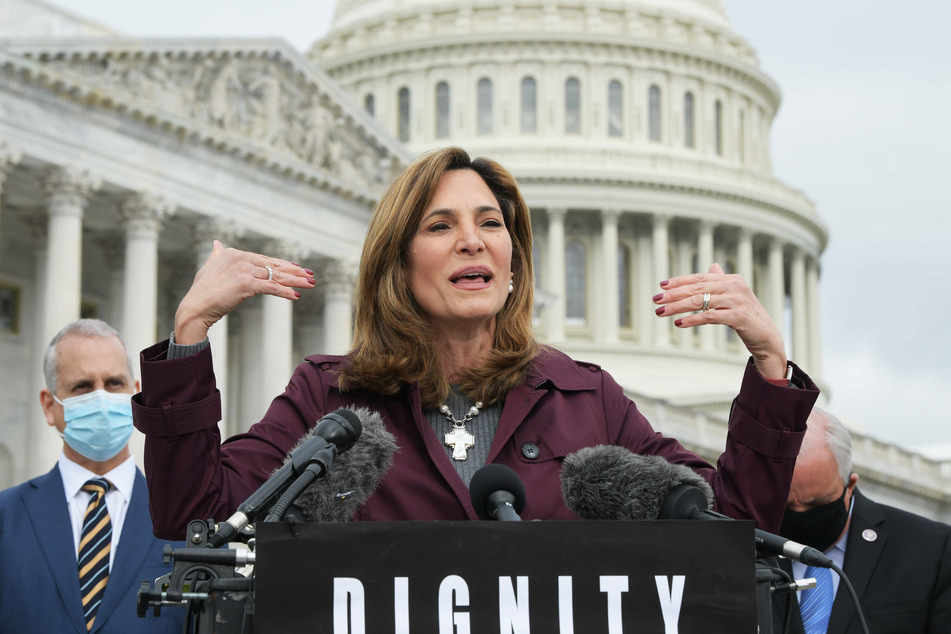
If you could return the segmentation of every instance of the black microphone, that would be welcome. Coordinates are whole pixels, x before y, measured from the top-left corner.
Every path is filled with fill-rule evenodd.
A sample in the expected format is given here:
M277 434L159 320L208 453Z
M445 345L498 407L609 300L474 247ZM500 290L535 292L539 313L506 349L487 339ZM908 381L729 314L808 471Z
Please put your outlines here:
M570 510L583 519L611 519L634 520L681 519L733 520L727 516L708 510L713 500L713 490L701 476L687 466L670 463L660 456L638 455L623 447L601 445L582 449L564 458L561 479L563 499ZM830 567L833 562L818 550L755 528L756 549L773 554L779 554L813 566Z
M695 487L689 484L681 484L672 489L666 497L659 514L660 519L731 520L734 519L708 509L702 493ZM832 567L833 561L816 548L801 544L759 529L754 529L754 539L758 550L772 554L781 555L801 562L807 565L828 568Z
M526 499L525 487L519 476L510 468L504 465L495 463L486 465L474 473L470 483L470 497L473 507L480 518L484 520L513 521L521 521L520 513L524 510Z
M322 464L325 472L329 468L337 454L345 452L352 447L362 433L362 424L356 413L347 409L338 409L322 418L317 424L311 438L292 452L289 461L279 469L237 509L236 513L226 520L208 540L208 547L216 548L231 540L245 527L265 512L305 469L315 461Z
M569 509L583 519L656 520L664 497L673 487L686 482L699 487L712 503L714 493L708 483L698 474L689 468L671 464L662 457L653 455L638 455L623 447L611 445L600 445L584 448L566 456L562 465L561 479L562 497Z
M326 476L303 491L295 502L304 520L323 522L349 522L357 508L367 501L378 486L383 476L392 464L394 455L399 450L395 438L387 429L380 414L364 407L354 410L362 424L362 434L358 443L349 451L339 456L334 463L334 468ZM316 430L312 430L302 437L295 449L307 443Z

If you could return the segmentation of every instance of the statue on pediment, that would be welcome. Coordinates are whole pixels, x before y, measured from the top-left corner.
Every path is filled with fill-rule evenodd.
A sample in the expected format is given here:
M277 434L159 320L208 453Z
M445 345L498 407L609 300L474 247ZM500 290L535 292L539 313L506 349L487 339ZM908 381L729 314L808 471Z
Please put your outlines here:
M156 53L148 55L125 55L120 52L86 60L52 59L49 64L64 71L80 75L115 94L125 93L140 102L174 116L195 121L287 153L311 165L357 185L372 188L389 182L391 169L381 163L381 154L367 142L348 118L338 115L314 85L292 80L281 65L262 57L239 57L219 54L196 57L173 56Z

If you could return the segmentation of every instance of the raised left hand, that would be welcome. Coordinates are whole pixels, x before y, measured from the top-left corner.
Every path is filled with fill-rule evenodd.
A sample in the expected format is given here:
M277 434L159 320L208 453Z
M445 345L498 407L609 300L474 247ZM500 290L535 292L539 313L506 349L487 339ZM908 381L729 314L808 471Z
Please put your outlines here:
M741 275L725 274L719 264L714 263L707 272L675 277L660 283L663 291L652 298L659 307L654 312L659 316L667 317L680 316L673 322L677 328L687 328L709 324L723 324L733 329L753 356L756 367L766 379L785 379L787 364L783 340L781 332ZM708 293L706 308L703 301Z

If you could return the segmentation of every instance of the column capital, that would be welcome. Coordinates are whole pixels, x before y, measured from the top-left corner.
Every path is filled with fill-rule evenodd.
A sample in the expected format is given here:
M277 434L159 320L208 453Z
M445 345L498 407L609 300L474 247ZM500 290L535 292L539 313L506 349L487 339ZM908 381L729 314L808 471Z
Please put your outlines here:
M567 208L561 207L550 207L546 209L546 214L549 219L559 221L563 221L567 213Z
M356 262L341 260L329 260L320 268L324 284L328 286L337 284L351 286L356 283L358 276L358 265Z
M283 238L272 238L264 241L262 250L262 254L294 262L299 262L307 258L310 254L311 250L299 243Z
M805 265L806 257L806 252L802 249L798 247L794 246L790 250L791 260L793 264L800 265Z
M42 185L50 210L61 211L64 207L81 209L85 207L90 196L101 187L101 179L91 174L88 170L74 166L58 166L49 168L43 178Z
M140 231L154 234L158 233L165 220L175 212L177 206L169 199L153 192L139 192L127 196L120 207L120 216L127 231Z
M210 249L212 240L217 239L227 246L232 246L239 240L245 236L246 229L229 218L218 216L206 216L199 220L193 228L193 245L196 249L205 247Z
M600 211L601 218L603 223L617 224L619 221L623 211L619 208L608 207L610 208L602 208Z
M19 163L22 158L22 151L18 148L9 144L5 141L0 140L0 186L1 188L8 173L15 165Z

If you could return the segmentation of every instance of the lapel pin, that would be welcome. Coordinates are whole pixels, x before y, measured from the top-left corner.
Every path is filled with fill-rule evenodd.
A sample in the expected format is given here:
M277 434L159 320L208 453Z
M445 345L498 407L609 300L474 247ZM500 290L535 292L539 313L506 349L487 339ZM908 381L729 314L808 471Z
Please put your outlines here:
M869 529L865 529L862 533L862 537L865 541L869 542L873 542L877 540L878 535L875 530Z

